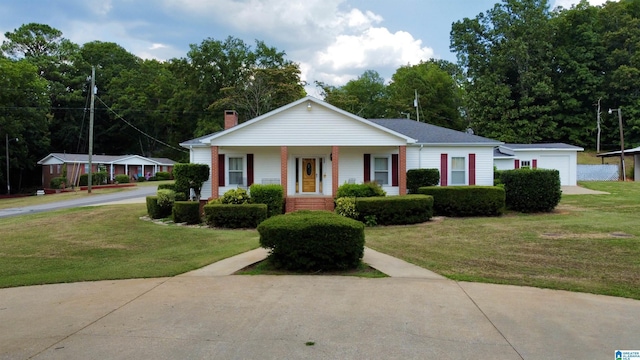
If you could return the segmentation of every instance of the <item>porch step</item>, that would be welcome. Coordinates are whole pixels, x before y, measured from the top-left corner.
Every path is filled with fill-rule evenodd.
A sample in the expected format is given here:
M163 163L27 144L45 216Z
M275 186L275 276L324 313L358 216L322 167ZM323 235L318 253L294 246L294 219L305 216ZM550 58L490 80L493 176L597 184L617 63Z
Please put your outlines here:
M299 210L322 210L333 211L334 207L334 202L332 197L287 197L286 202L286 212L291 212Z

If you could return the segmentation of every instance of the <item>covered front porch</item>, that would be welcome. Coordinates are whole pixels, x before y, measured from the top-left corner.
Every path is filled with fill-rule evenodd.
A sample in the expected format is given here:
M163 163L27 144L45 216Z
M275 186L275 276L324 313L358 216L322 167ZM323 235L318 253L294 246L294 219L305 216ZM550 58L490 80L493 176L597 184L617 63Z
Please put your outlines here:
M286 212L306 209L311 210L333 210L338 187L345 183L362 183L370 181L378 181L389 195L406 194L406 146L291 146L251 147L211 146L211 198L221 197L228 190L239 187L247 188L254 184L282 184L285 194Z

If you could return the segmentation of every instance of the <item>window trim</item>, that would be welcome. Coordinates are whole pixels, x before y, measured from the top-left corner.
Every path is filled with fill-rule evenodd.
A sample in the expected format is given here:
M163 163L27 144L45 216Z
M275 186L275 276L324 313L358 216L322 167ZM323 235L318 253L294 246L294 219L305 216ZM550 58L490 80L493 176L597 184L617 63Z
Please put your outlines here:
M469 172L468 165L469 167L468 161L469 163L468 155L461 156L449 155L449 177L448 186L464 186L468 185L468 180ZM453 163L455 159L463 159L464 161L462 170L454 169ZM464 175L462 183L456 183L453 174L456 173L460 173L461 171Z
M371 154L371 181L376 181L376 172L383 172L381 171L376 171L376 159L386 159L387 163L387 167L386 171L387 175L387 180L385 184L378 184L381 186L391 186L392 182L392 158L391 154Z
M246 186L247 178L247 163L246 154L225 154L225 174L226 186ZM230 161L232 159L242 159L242 170L231 170ZM241 177L241 183L237 184L232 184L230 180L232 171L234 173L241 172L242 176Z

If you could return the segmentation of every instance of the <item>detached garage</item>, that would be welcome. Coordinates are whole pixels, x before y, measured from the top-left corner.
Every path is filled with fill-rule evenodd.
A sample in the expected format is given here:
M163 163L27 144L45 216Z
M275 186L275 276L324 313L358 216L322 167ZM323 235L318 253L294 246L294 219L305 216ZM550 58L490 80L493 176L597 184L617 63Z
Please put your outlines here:
M546 169L554 169L559 171L560 177L561 185L575 186L577 183L577 152L585 150L583 148L562 143L549 143L545 144L504 144L495 149L494 154L494 166L499 170L508 170L522 168L524 167Z

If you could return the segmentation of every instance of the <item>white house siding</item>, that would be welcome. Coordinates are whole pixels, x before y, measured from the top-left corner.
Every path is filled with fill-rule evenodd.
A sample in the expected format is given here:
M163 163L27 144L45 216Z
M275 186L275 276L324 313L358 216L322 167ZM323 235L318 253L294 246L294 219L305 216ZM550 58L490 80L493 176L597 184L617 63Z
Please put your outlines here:
M476 185L489 186L493 186L493 147L489 146L478 147L466 146L423 146L422 149L418 146L411 146L407 148L407 170L422 168L435 168L441 171L440 166L441 154L447 154L447 158L449 162L448 168L450 172L451 167L450 163L452 157L466 157L466 184L469 184L469 174L468 170L469 162L469 154L476 154Z
M193 163L205 164L211 166L211 147L196 147L191 149L190 154L190 161ZM201 199L205 200L211 197L211 170L210 168L209 176L209 180L205 181L202 186L201 193Z
M519 150L515 152L515 159L518 159L522 164L522 161L530 161L537 160L537 168L544 169L554 169L560 172L561 185L566 185L575 186L577 183L577 151L573 150L569 151L553 150ZM514 161L511 159L510 166L506 162L505 169L498 167L499 170L505 170L514 169Z
M312 109L308 112L306 103L304 103L246 126L239 125L237 129L212 140L212 144L222 146L334 146L352 146L385 145L396 146L406 144L406 139L339 113L327 108L313 104Z
M516 158L507 158L505 159L494 159L494 166L495 166L497 170L510 170L514 169L514 159Z

